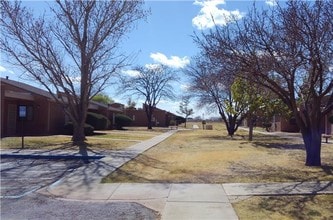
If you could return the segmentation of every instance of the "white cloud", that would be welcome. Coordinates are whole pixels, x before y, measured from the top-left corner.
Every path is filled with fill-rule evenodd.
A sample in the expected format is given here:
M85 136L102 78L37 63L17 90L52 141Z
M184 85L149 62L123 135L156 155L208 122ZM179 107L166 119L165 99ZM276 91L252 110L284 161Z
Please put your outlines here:
M0 72L4 72L8 70L2 66L0 66Z
M266 0L265 3L270 6L276 6L277 4L277 0Z
M0 72L4 72L12 74L14 74L14 72L10 70L9 70L4 67L0 65Z
M181 58L177 56L172 56L169 58L165 55L161 53L157 52L158 53L151 53L150 56L155 62L168 66L172 68L183 68L190 63L190 62L189 58L185 56L186 57Z
M73 83L77 83L76 84L81 82L81 76L70 76L68 77L70 81L71 80Z
M157 70L162 66L160 64L145 64L145 67L148 69L153 70Z
M185 84L181 84L183 85L180 85L181 90L184 91L188 91L190 87L190 85Z
M244 15L244 13L243 13L238 10L228 11L230 10L220 9L217 7L220 5L225 4L225 0L195 0L194 5L198 5L202 7L198 15L192 19L192 24L199 29L205 29L214 27L216 25L222 25L222 26L226 25L232 21L241 19Z
M121 71L125 74L126 74L132 77L138 76L140 73L139 71L135 70L125 70Z

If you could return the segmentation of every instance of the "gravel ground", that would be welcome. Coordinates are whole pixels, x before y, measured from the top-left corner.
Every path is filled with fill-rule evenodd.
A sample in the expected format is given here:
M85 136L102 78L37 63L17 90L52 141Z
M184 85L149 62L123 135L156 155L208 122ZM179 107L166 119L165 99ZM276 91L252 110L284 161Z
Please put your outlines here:
M73 220L77 219L84 220L92 220L96 219L101 220L107 219L118 220L150 220L161 219L158 213L139 204L126 202L99 202L77 201L73 201L50 198L40 194L34 193L19 199L1 199L1 219L4 220L38 219L57 220Z

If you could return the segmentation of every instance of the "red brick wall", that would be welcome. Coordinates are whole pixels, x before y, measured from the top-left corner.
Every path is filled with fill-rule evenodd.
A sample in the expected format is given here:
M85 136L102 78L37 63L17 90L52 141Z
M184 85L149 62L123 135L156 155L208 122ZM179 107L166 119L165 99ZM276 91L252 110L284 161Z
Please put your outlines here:
M125 114L133 120L131 126L147 126L147 117L145 111L142 109L126 109L125 112ZM165 127L169 125L168 112L159 109L155 109L153 113L153 119L152 117L153 125L153 126L160 127Z
M30 100L22 98L13 98L5 96L5 91L21 92L26 94L30 94L28 92L7 84L1 84L1 137L8 136L21 136L23 131L24 135L41 135L58 134L62 132L63 127L65 120L64 112L60 106L56 103L43 96L37 94L33 94L29 96ZM20 120L18 116L18 105L25 105L32 110L32 114L30 118L25 120ZM12 108L12 111L9 111L9 108Z

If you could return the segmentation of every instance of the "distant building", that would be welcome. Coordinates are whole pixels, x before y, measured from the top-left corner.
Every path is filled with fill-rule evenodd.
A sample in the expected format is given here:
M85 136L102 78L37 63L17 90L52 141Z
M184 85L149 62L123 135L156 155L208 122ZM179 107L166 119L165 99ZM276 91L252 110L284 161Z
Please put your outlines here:
M109 119L111 123L109 129L112 129L114 126L115 122L115 118L116 114L118 114L123 113L123 109L118 107L114 107L110 104L107 105L103 103L101 103L94 101L90 101L88 108L88 111L104 115L105 116Z
M152 126L159 127L167 127L171 124L170 123L172 120L176 120L178 116L174 114L164 110L157 108L155 108L153 112L152 121ZM131 118L133 121L130 126L139 126L137 127L147 126L147 117L144 109L144 105L143 104L142 108L137 109L135 108L127 108L124 110L124 114Z
M284 132L300 132L300 129L297 124L295 118L292 118L288 119L284 117L278 115L274 115L271 121L272 125L270 128L270 131L275 132L281 131ZM322 134L333 134L333 124L330 123L328 119L332 114L333 116L333 110L331 113L325 116L322 120L321 126L321 130ZM255 126L259 127L263 127L263 122L259 119L255 121ZM243 125L244 126L248 126L248 124L247 120L244 120Z
M288 119L284 117L277 115L275 115L272 120L272 122L271 131L275 131L290 132L300 132L300 130L296 122L295 118L292 118Z

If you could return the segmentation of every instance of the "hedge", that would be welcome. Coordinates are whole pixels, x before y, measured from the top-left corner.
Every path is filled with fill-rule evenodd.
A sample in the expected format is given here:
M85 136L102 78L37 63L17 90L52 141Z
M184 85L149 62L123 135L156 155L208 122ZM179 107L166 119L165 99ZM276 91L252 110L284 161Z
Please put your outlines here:
M91 112L88 112L87 114L86 123L92 126L96 130L105 130L109 128L110 124L110 120L105 116L104 115Z
M125 115L121 114L117 114L115 117L115 122L117 130L118 129L123 129L124 126L129 126L132 122L133 120L129 117Z
M73 135L73 123L71 122L69 122L64 125L64 134L69 135ZM88 124L85 124L84 129L85 134L86 136L90 136L94 134L94 127Z
M270 122L265 122L261 125L267 130L265 131L269 132L272 125L272 123Z

